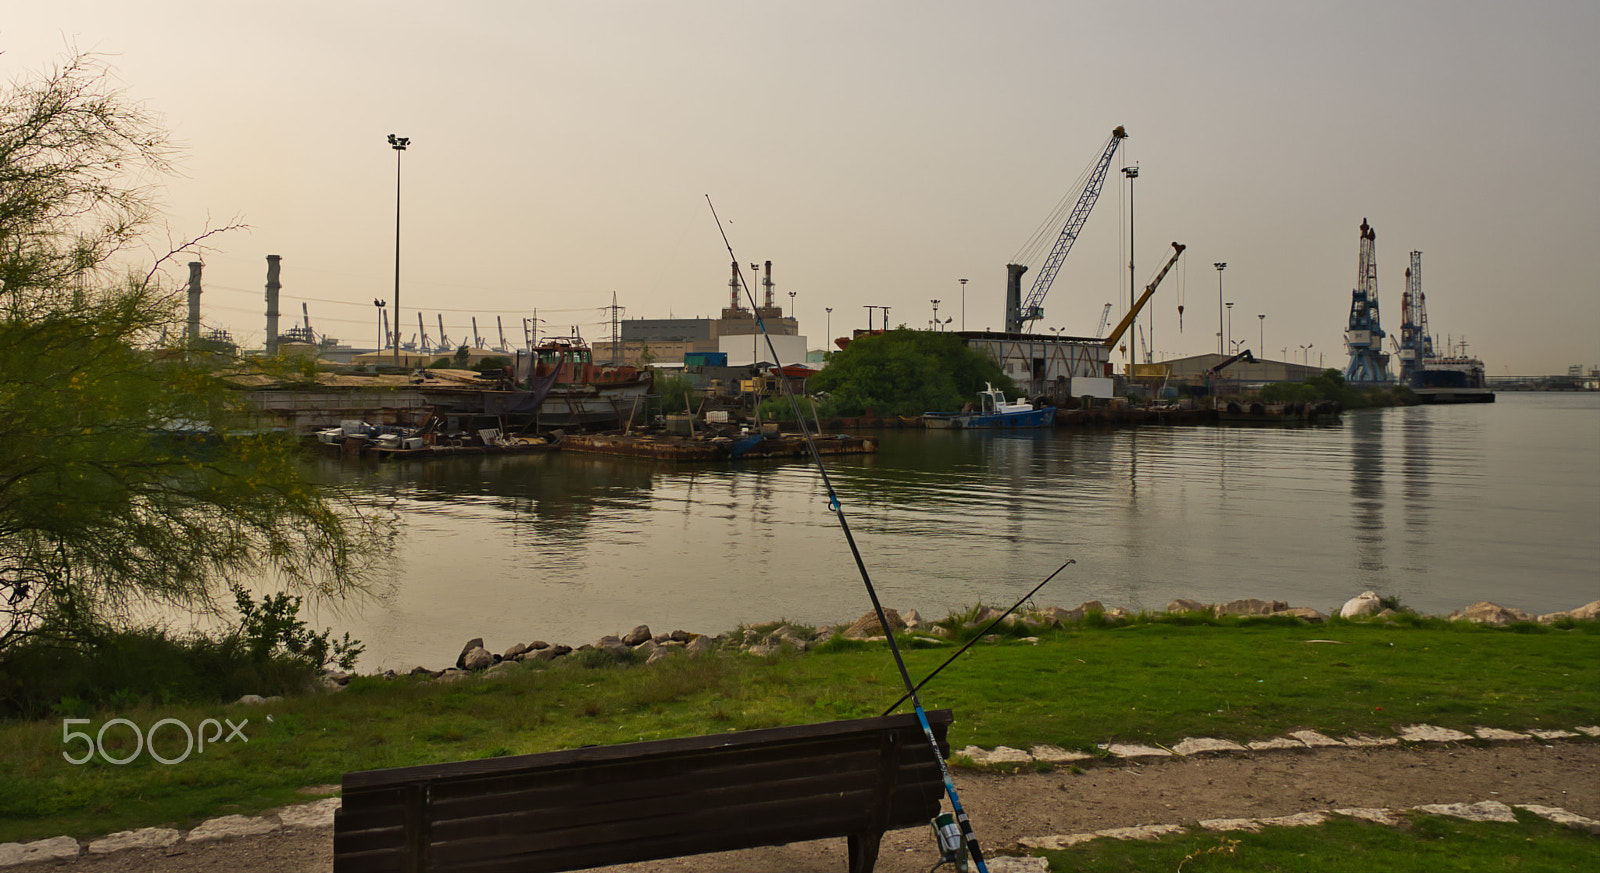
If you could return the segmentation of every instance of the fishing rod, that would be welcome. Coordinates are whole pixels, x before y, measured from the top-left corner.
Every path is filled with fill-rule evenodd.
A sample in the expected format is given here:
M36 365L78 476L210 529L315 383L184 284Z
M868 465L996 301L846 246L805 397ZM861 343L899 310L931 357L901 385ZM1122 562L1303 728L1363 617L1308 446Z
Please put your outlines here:
M932 750L963 839L979 873L989 873L975 833L960 800L945 760L898 646L882 605L849 526L842 504L823 464L810 429L805 420L788 379L779 378L780 385L793 410L812 461L818 471L828 498L829 508L837 518L880 625L885 633L889 648L924 734ZM751 289L709 195L705 195L707 202L756 319L757 325L776 366L781 367L781 362Z
M892 713L914 692L919 690L964 653L979 640L985 636L1023 604L1029 600L1040 590L1068 566L1075 563L1074 558L1068 560L993 621L918 683L909 691L894 702L882 715L886 716Z

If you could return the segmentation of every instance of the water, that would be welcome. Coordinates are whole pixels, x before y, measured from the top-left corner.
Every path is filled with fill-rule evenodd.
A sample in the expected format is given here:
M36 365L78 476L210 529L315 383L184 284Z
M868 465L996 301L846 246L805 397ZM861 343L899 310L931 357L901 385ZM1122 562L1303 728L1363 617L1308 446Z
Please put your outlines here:
M1035 599L1042 605L1074 606L1090 598L1130 609L1159 609L1176 596L1212 602L1256 596L1329 611L1365 589L1394 595L1423 612L1443 614L1484 599L1538 613L1572 608L1600 597L1600 395L1511 393L1491 404L1347 412L1338 426L1293 429L1196 427L1018 434L904 431L882 433L880 454L825 462L884 605L937 617L978 602L1008 605L1069 558L1077 560ZM678 628L707 633L780 618L814 624L853 620L871 607L815 468L797 460L698 466L558 453L375 466L324 465L330 475L397 497L405 534L387 596L316 618L366 642L362 670L445 665L469 638L482 636L493 651L537 639L575 645L646 622L658 633Z

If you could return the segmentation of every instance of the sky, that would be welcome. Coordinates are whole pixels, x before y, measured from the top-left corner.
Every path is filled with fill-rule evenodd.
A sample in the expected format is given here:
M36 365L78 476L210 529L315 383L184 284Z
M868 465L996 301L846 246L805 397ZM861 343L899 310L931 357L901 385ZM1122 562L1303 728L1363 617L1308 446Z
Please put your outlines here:
M281 255L283 327L308 308L313 329L365 348L377 342L376 298L394 309L397 205L400 219L400 312L409 338L419 312L459 343L473 318L492 345L498 316L514 338L531 316L549 333L607 338L613 294L624 318L716 317L729 300L729 257L708 197L741 264L772 260L777 299L817 348L874 320L926 329L937 311L950 329L1002 329L1005 269L1097 157L1116 125L1128 130L1101 197L1046 298L1037 331L1096 336L1106 302L1114 325L1128 306L1130 234L1137 287L1151 280L1177 240L1189 247L1139 321L1155 360L1218 351L1218 331L1265 356L1341 368L1363 218L1375 228L1382 326L1398 336L1408 253L1421 250L1430 327L1441 343L1465 339L1493 376L1557 373L1600 361L1600 5L1591 0L1500 2L1031 2L512 0L448 3L281 0L271 4L54 0L11 7L0 22L0 70L8 81L47 69L75 50L104 54L126 94L162 117L183 153L161 196L168 234L181 240L236 221L249 228L207 240L202 319L250 347L264 341L266 255ZM412 141L399 158L385 140L392 132ZM1140 167L1131 192L1120 168Z

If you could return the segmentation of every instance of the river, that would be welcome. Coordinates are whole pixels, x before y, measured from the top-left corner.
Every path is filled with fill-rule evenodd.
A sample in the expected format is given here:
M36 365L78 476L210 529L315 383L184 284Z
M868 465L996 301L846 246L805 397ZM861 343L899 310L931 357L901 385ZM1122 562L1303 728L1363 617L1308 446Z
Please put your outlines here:
M1211 602L1253 597L1330 611L1364 589L1390 594L1424 613L1443 614L1484 599L1538 613L1569 609L1600 598L1600 395L1503 393L1496 404L1347 411L1338 425L1311 427L1171 427L1011 434L912 430L881 432L880 453L825 461L868 571L885 605L935 618L979 602L1008 605L1070 558L1076 560L1035 599L1041 605L1075 606L1090 599L1129 609L1159 609L1176 596ZM776 619L819 624L853 620L871 607L816 468L798 460L696 465L553 453L378 465L322 462L323 475L395 499L404 534L383 596L312 616L365 642L362 671L449 664L467 639L481 636L494 652L535 639L576 645L647 623L655 631L713 632Z

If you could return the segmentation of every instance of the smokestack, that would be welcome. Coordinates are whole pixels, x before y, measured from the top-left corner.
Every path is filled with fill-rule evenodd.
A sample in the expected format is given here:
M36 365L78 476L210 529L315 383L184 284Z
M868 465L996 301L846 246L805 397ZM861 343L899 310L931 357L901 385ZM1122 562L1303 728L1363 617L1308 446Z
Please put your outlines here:
M188 318L186 344L190 347L194 347L200 337L200 301L202 290L202 272L203 264L199 262L189 262L190 275L188 290Z
M267 259L266 308L266 353L270 356L277 354L279 329L278 325L279 311L279 294L281 287L279 279L281 256L268 254Z
M773 308L773 295L772 268L772 261L768 259L765 263L765 278L763 284L765 293L764 298L764 307L768 309Z
M731 262L731 271L730 288L731 296L730 309L737 310L741 308L740 302L739 284L739 269L737 261Z

